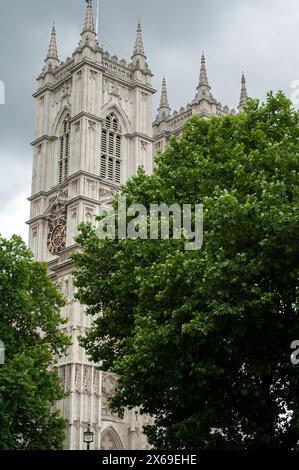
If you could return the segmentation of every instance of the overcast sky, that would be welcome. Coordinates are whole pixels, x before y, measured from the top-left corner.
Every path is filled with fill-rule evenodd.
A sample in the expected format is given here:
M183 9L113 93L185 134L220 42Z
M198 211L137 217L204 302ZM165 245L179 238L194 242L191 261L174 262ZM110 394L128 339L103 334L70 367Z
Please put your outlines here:
M130 60L134 43L137 18L142 18L144 45L150 67L154 73L153 86L160 91L163 73L167 76L170 104L173 110L184 106L194 98L199 73L201 52L205 50L209 79L215 98L230 107L237 107L239 98L241 70L245 71L250 96L264 99L267 90L283 90L290 97L291 83L299 78L299 0L101 0L100 41L110 53ZM62 60L71 55L80 38L86 6L85 0L0 0L0 80L6 83L6 105L0 105L0 233L6 237L14 233L21 234L27 242L27 228L24 223L29 217L29 205L26 200L30 193L32 151L29 143L33 140L34 120L34 100L31 96L36 87L35 79L41 70L48 46L51 26L55 19L56 24L59 55ZM155 99L155 110L159 98L158 93Z

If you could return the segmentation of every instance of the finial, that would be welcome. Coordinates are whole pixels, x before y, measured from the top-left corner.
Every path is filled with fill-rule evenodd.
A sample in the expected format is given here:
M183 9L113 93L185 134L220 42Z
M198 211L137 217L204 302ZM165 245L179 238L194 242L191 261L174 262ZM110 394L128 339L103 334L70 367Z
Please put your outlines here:
M246 80L245 76L244 71L242 71L241 84L241 90L239 106L239 110L242 111L248 98L248 94L246 84Z
M158 119L162 119L166 117L170 114L171 109L169 105L167 89L167 85L165 76L164 75L162 82L162 89L160 101L160 105L158 109Z
M132 57L137 56L135 55L140 55L144 57L145 57L144 49L143 45L142 32L141 22L140 18L138 18L137 31L136 38L133 55Z
M202 52L201 61L200 73L196 96L195 98L198 102L199 101L203 99L210 101L213 99L212 93L211 92L211 88L209 84L207 72L206 67L206 61L204 52Z
M82 34L86 32L90 32L95 33L94 21L93 17L93 13L92 0L86 0L87 2L87 7L84 24L83 30Z
M58 55L56 37L56 31L55 22L53 22L52 30L51 33L51 37L47 55L46 60L51 59L55 61L59 62Z
M204 52L202 52L201 62L201 66L199 83L199 87L202 86L206 86L210 88L208 80L207 72L206 67L206 61Z
M161 94L160 105L159 109L162 108L168 108L170 109L168 100L167 85L165 76L164 75L162 82L162 90Z

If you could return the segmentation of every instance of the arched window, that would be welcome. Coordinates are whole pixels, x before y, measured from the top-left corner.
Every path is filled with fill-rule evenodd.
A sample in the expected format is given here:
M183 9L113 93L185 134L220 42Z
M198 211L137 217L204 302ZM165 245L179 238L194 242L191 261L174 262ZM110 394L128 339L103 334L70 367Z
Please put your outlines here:
M101 141L100 175L104 179L117 183L121 183L121 154L122 140L120 123L114 113L110 113L106 118L102 128Z
M64 120L62 124L60 139L60 150L58 168L58 174L59 184L63 182L67 177L69 173L69 169L70 147L70 117L71 116L67 115Z

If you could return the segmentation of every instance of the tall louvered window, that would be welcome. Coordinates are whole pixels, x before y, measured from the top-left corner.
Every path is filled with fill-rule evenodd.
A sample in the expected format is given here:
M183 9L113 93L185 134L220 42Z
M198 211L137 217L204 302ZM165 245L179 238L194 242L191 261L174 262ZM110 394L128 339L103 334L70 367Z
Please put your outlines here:
M110 113L106 118L102 128L101 141L100 171L100 176L104 179L117 183L121 183L121 150L122 144L121 127L119 122L114 113Z
M68 176L69 172L70 145L70 117L71 116L67 115L64 120L62 126L61 134L60 139L60 148L58 168L58 176L59 184L63 182Z

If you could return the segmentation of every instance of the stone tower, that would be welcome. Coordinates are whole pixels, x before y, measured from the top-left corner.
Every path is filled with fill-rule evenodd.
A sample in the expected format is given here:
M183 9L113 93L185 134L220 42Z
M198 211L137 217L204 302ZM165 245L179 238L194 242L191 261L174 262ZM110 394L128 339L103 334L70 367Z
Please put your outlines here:
M178 112L176 110L172 113L169 105L166 80L164 76L162 83L162 88L160 104L156 118L153 124L154 154L163 151L167 145L171 136L181 137L184 131L184 126L187 120L196 115L204 119L212 117L219 117L231 114L237 114L234 109L230 110L228 106L224 106L218 101L214 97L212 93L208 78L205 56L203 52L201 59L201 63L199 79L194 99L185 107L181 107ZM244 73L242 73L240 102L237 110L241 113L248 97Z
M94 27L92 1L88 0L80 44L69 59L62 63L58 56L55 25L52 30L49 48L43 69L37 80L38 88L34 96L36 100L36 121L33 148L33 169L30 219L29 224L29 245L37 260L48 262L50 275L59 284L67 300L67 304L62 313L67 322L64 327L66 333L71 336L73 343L68 354L58 365L58 371L68 397L57 405L69 422L66 449L84 449L83 433L89 423L95 435L94 449L146 449L147 444L142 432L142 425L147 424L147 418L139 415L138 411L127 411L123 420L110 413L106 400L115 391L116 379L112 374L101 372L88 361L84 350L78 346L78 338L90 324L91 320L84 314L84 307L75 300L72 276L72 264L69 259L69 254L78 249L74 241L78 224L83 221L92 221L101 206L110 202L122 184L142 166L150 174L153 167L152 112L152 96L155 91L151 85L152 74L147 65L143 46L141 25L138 21L136 41L130 64L111 55L100 47Z

